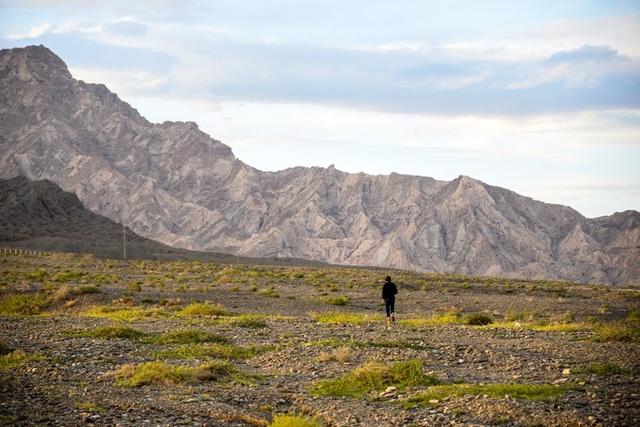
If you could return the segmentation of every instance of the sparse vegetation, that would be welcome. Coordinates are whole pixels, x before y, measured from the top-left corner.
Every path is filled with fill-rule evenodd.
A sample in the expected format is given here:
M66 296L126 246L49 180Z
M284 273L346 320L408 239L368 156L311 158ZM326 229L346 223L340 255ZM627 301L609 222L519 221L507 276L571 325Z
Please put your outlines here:
M40 313L45 310L49 303L49 299L46 295L39 293L34 293L30 294L17 294L9 296L0 300L0 315L35 315Z
M221 304L203 303L191 303L178 312L179 315L189 317L201 317L208 316L213 317L226 316L229 314L225 308Z
M259 295L270 298L279 298L280 296L275 290L273 287L269 288L259 291L258 292Z
M256 347L244 347L231 344L209 343L195 344L183 345L173 349L161 351L155 354L156 357L166 359L198 359L202 360L207 359L244 359L252 357L259 353L260 349Z
M124 365L115 373L116 381L116 385L123 387L136 387L154 384L161 385L204 382L211 381L224 381L232 379L241 382L246 382L249 378L228 362L218 361L211 361L195 367L168 364L160 361L155 361L151 362L147 362L137 365Z
M486 396L494 398L509 396L521 399L540 400L549 400L562 395L570 388L567 386L559 386L548 384L525 384L507 383L505 384L452 384L431 386L405 401L405 406L410 407L433 405L446 398L453 397L458 397L468 395L476 395Z
M627 369L611 363L593 363L586 366L577 368L572 371L575 374L584 374L591 375L589 374L602 375L625 375L631 373L631 370Z
M34 361L41 360L44 358L40 355L36 354L29 354L22 350L18 349L7 354L0 355L0 370L9 370L17 368L29 362Z
M224 320L224 323L232 324L232 325L244 328L259 329L268 327L267 323L263 319L264 316L258 315L243 314L241 315L229 317Z
M466 324L475 326L486 325L493 323L493 319L489 316L483 313L473 313L463 317L462 321Z
M422 372L422 362L418 360L409 360L388 365L372 362L354 370L347 374L336 379L324 380L317 382L312 386L310 392L317 396L330 396L361 397L370 392L381 391L390 385L402 389L409 387L439 384L439 380L431 375L427 375Z
M147 341L156 344L189 344L212 343L225 344L229 342L227 338L221 335L194 329L184 329L180 330L170 331L157 336L150 337Z
M265 426L281 419L283 410L299 410L310 416L320 409L324 421L371 425L384 424L389 417L381 411L396 411L407 423L439 418L445 423L572 425L584 421L592 408L603 424L637 424L625 409L632 407L638 375L637 334L640 313L637 309L637 289L509 279L508 293L504 293L506 280L498 278L474 278L450 274L391 272L400 289L397 324L387 324L378 295L384 273L379 270L325 267L226 266L213 263L111 260L58 254L45 257L0 256L0 305L17 296L25 303L36 295L43 303L32 310L13 310L3 318L1 341L13 348L0 346L0 355L11 355L1 383L7 382L9 409L14 400L30 401L41 414L49 413L40 399L28 400L34 382L54 398L68 394L76 410L57 412L50 419L61 425L117 420L121 408L114 407L104 380L116 382L121 386L157 388L124 393L134 406L153 396L159 411L149 415L152 424L179 422L189 415L194 423L242 423ZM550 410L556 403L534 404L501 398L506 394L517 399L553 399L563 394L560 411ZM239 369L247 364L270 376L264 383ZM30 414L13 420L0 416L0 423L37 423L40 419ZM280 300L257 295L261 289L279 293ZM192 409L207 405L212 411L194 416ZM332 307L334 300L344 299L346 307ZM251 384L256 390L240 388L232 383ZM282 422L301 423L294 414ZM109 415L93 419L105 406ZM611 399L621 402L617 408L608 409ZM22 318L21 311L41 315ZM432 404L444 407L431 415ZM135 412L127 422L141 421ZM403 405L423 407L408 412ZM512 408L527 408L521 415ZM324 398L333 395L352 399Z
M595 333L593 340L597 342L604 342L615 341L633 343L640 342L640 325L626 324L603 324L595 327Z
M333 361L342 363L347 362L352 359L352 354L349 347L343 346L328 352L321 352L319 356L315 358L317 362L331 362Z
M311 315L318 323L340 325L338 324L359 325L367 323L384 321L381 315L377 315L364 313L336 312L330 312L328 313L315 313Z
M105 408L93 402L80 402L76 404L76 408L81 409L79 410L95 413L101 414L105 414L107 411Z
M322 424L320 422L313 418L301 415L278 414L280 415L274 415L272 423L269 424L269 427L322 427Z
M156 308L105 306L97 306L86 310L83 314L88 317L107 318L113 320L128 321L141 320L139 319L152 318L165 315L167 314L160 309Z
M405 319L399 321L400 324L406 326L414 328L432 327L440 325L461 323L462 316L458 310L449 310L442 313L434 314L428 317Z
M327 304L339 306L344 306L350 303L350 299L348 296L342 295L343 296L329 297L323 297L322 301Z

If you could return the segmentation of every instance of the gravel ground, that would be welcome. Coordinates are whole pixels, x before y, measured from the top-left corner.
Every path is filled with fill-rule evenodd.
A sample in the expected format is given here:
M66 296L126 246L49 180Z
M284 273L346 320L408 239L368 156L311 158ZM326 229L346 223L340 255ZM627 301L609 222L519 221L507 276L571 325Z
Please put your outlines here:
M376 283L369 287L341 288L341 294L350 296L350 303L342 308L323 303L314 285L278 279L269 284L280 298L269 298L249 288L251 284L223 283L211 289L202 289L198 282L180 281L180 287L144 287L132 294L127 285L137 277L135 268L122 264L110 267L119 271L119 283L102 283L98 293L75 296L73 307L64 308L70 297L63 299L38 316L0 316L0 343L42 357L0 372L0 425L180 425L239 426L268 424L275 413L302 413L311 415L330 426L468 425L561 426L569 425L626 426L640 425L640 347L634 342L593 342L590 332L545 332L522 329L504 329L450 324L421 329L376 322L359 325L328 325L315 322L313 312L341 311L372 313L381 310ZM106 339L71 336L68 331L83 331L120 324L148 333L160 333L188 327L223 335L238 345L272 346L267 351L246 360L232 362L244 372L259 375L255 384L203 382L182 385L170 384L128 388L115 386L114 372L121 366L155 360L155 352L175 347L128 339ZM601 320L615 320L638 308L638 300L618 291L586 286L571 286L560 296L526 287L504 293L478 283L450 290L436 287L426 290L400 286L398 318L425 316L451 306L466 312L483 311L497 318L508 311L529 310L552 317L572 310L578 321L594 315ZM362 398L314 397L309 392L310 384L321 379L334 378L373 360L386 363L411 359L421 360L425 369L444 382L553 384L574 386L564 395L547 402L508 397L494 398L482 395L446 398L430 406L407 409L400 403L419 389L370 394ZM262 313L267 327L247 328L209 318L158 317L124 322L84 316L87 307L97 304L121 304L119 298L129 298L125 303L135 306L146 300L173 299L179 308L190 301L213 301L236 313ZM105 263L74 258L3 258L2 271L26 271L33 268L57 269L68 266L104 271ZM46 284L8 279L3 288L4 298L17 290L46 292ZM348 346L346 361L319 361L319 357L343 343ZM609 363L621 370L604 374L580 374L579 370L594 363ZM387 343L393 340L410 345L379 347L362 343ZM171 362L193 366L203 360L184 360Z

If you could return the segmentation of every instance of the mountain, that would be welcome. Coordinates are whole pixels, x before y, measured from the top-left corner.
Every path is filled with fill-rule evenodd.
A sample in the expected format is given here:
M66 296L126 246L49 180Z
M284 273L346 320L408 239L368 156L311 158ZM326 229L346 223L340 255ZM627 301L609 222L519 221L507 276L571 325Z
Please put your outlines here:
M104 257L117 258L123 257L123 226L88 210L84 207L75 194L63 191L60 187L48 180L34 181L20 176L5 180L0 179L0 247L24 248L48 251L91 253ZM126 228L126 243L127 257L136 259L195 260L223 263L235 263L252 264L320 266L325 264L290 258L269 259L240 257L232 255L212 252L198 252L169 246L142 237Z
M275 172L262 172L236 159L229 147L201 132L194 122L151 123L104 86L74 80L63 61L44 46L0 50L0 177L26 176L32 179L49 179L67 191L74 192L87 208L116 221L122 221L138 234L174 246L197 250L210 250L259 257L294 257L340 264L367 265L473 274L563 279L616 284L639 283L640 231L637 212L633 211L590 220L569 207L544 203L462 176L450 182L424 177L393 174L387 176L344 173L332 167L293 168Z
M6 180L0 180L0 241L2 245L35 248L43 250L53 250L75 252L91 252L114 257L122 256L123 236L123 226L86 209L74 194L62 191L58 186L49 181L31 181L23 177L17 177ZM130 256L137 257L141 255L152 256L180 252L170 247L141 237L127 229L127 248Z

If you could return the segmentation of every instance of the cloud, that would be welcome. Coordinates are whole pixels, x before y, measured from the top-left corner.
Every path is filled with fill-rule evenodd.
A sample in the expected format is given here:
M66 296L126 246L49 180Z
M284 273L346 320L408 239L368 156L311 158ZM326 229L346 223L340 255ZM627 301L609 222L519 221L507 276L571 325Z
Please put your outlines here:
M143 23L134 21L134 20L127 19L125 20L120 20L104 24L103 28L105 32L127 36L144 36L147 32L147 26Z
M51 28L51 24L47 23L42 24L33 27L28 31L24 33L9 33L6 37L11 40L32 39L40 36L48 32Z
M69 65L81 68L89 68L109 70L129 69L138 70L143 70L156 73L161 72L166 72L178 63L178 58L163 52L159 52L149 49L102 43L91 39L85 34L77 32L69 33L46 33L33 38L28 38L17 40L0 40L0 44L4 47L18 47L41 44L49 48L60 57Z
M561 51L553 54L548 60L549 63L582 63L589 62L602 63L622 58L615 49L608 46L599 46L585 45L577 49Z

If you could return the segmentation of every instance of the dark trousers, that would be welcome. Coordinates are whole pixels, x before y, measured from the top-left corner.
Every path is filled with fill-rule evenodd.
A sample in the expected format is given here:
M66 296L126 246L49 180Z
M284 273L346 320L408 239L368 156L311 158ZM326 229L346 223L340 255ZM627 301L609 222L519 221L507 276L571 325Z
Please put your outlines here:
M395 299L396 298L388 298L384 300L385 304L385 309L387 317L388 317L394 313Z

